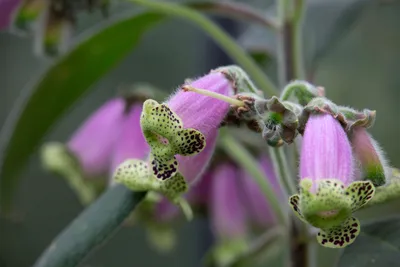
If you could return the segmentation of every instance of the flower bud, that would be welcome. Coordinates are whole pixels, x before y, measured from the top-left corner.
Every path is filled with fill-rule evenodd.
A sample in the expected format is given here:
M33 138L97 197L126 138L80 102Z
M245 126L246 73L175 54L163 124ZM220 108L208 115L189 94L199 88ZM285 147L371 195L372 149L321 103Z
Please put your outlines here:
M364 180L368 180L372 181L375 186L380 186L385 184L390 175L386 160L381 149L374 139L369 135L365 128L359 127L356 127L351 134L351 142L353 146L353 150L361 164L362 172L362 177Z
M325 95L325 91L323 87L319 87L315 86L308 82L299 80L295 80L286 85L282 92L280 97L283 101L287 101L288 100L293 96L298 100L299 104L303 105L304 106L308 104L313 98L318 97L324 97Z

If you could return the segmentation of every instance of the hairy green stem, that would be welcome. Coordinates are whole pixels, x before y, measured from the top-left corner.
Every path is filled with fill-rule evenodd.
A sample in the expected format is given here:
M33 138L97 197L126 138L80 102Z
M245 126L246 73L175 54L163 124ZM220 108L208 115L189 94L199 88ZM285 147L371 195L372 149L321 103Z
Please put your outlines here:
M305 79L305 74L302 50L302 25L305 12L305 5L304 0L278 0L278 16L280 25L282 25L278 40L279 40L279 44L278 61L280 65L279 71L280 77L280 82L281 86L293 79Z
M122 185L118 184L109 189L91 205L86 209L68 226L56 237L36 262L33 267L72 267L76 266L91 252L99 245L105 241L112 234L116 231L136 206L143 199L146 194L145 192L133 192Z
M302 54L302 22L305 11L305 5L304 0L278 0L277 8L278 6L278 17L280 25L282 25L278 40L278 54L279 74L280 86L283 86L293 79L304 79L304 66ZM309 242L305 241L298 241L299 237L308 236L308 227L304 225L298 225L292 224L291 229L293 234L290 239L292 245L291 249L292 261L292 266L305 267L309 266L311 260L308 258L309 252ZM279 153L274 151L271 153L276 153L278 166L280 159L288 167L284 153ZM290 180L284 177L280 178L287 181L290 192L294 189L289 185ZM294 177L291 178L294 182Z
M287 225L287 217L285 213L285 209L282 209L279 201L276 194L273 189L271 185L264 174L261 170L256 161L249 152L228 133L226 129L221 129L221 134L220 138L221 144L226 153L230 155L235 162L240 166L244 168L255 180L262 191L266 199L270 205L276 216L280 225Z
M131 2L161 13L185 19L194 23L194 24L202 29L213 38L216 43L221 46L227 54L243 68L259 87L262 90L268 95L277 95L278 91L273 83L268 78L265 74L257 65L252 58L248 56L246 52L221 28L208 18L196 10L178 4L163 2L158 2L146 0L127 0Z

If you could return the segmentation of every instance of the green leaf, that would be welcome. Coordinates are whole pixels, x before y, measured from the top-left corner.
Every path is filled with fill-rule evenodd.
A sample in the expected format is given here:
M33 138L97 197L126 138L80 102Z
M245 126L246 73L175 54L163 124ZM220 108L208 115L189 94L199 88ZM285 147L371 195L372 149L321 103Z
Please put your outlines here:
M23 105L16 107L19 112L12 111L14 115L7 119L15 123L11 129L3 129L1 137L1 151L3 151L2 165L0 171L1 177L0 184L2 208L6 208L10 201L13 190L18 181L18 175L26 161L38 146L41 140L55 122L86 92L90 89L93 84L101 78L126 56L139 42L145 31L166 16L158 14L146 13L131 17L118 22L94 35L79 45L49 69L37 84L31 90L30 96Z
M374 223L366 226L362 226L362 231L354 243L345 249L339 261L338 266L341 267L385 267L398 266L400 261L400 218L399 217Z

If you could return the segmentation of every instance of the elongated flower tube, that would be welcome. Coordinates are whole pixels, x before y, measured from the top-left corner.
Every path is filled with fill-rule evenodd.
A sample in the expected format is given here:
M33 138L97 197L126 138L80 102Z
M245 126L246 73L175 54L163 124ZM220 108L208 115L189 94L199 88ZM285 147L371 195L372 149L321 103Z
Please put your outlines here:
M229 104L217 99L191 92L185 92L179 89L166 103L158 108L157 104L149 102L144 104L145 108L150 103L155 106L148 113L145 109L141 124L146 138L152 148L152 153L154 157L153 164L153 170L157 178L166 179L178 171L177 167L179 163L182 163L179 170L189 183L193 182L196 178L200 176L207 165L214 149L219 126L229 110ZM203 77L194 81L189 85L198 87L224 95L233 95L233 88L230 81L221 73L211 73ZM156 131L156 140L153 139ZM165 162L163 167L160 162ZM167 110L169 109L168 114L165 114Z
M375 188L371 181L354 181L353 168L353 158L351 146L343 127L332 115L323 113L310 115L305 127L302 145L300 163L300 194L292 196L289 202L293 210L298 217L316 227L321 229L317 236L318 242L324 246L334 248L344 247L352 243L360 232L360 222L351 214L367 203L374 196Z
M351 134L351 142L353 146L353 150L357 158L361 164L361 175L362 179L367 180L371 180L375 186L379 186L384 185L391 176L389 167L381 149L377 143L370 135L365 128L361 127L356 127Z
M151 149L148 162L144 161L131 161L120 165L115 174L115 179L124 184L133 190L151 190L161 192L171 200L175 202L187 189L189 184L193 183L203 172L207 166L215 148L216 140L219 126L229 110L229 103L211 97L179 90L164 104L160 104L153 100L146 100L143 105L143 109L140 121L143 134ZM211 73L196 80L190 84L210 91L229 96L233 95L233 88L230 81L221 72Z

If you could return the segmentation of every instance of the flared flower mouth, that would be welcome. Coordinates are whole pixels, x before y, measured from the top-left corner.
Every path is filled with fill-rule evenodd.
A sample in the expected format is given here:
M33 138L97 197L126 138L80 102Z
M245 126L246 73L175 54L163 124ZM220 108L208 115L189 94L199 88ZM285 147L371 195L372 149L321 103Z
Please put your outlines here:
M160 104L153 100L146 100L143 105L143 110L140 121L142 130L147 142L151 148L151 154L150 158L152 166L153 174L158 178L164 180L174 176L178 170L178 162L175 156L177 154L185 156L195 155L203 150L206 144L204 135L200 132L192 128L184 129L182 121L177 114L175 114L166 104Z

